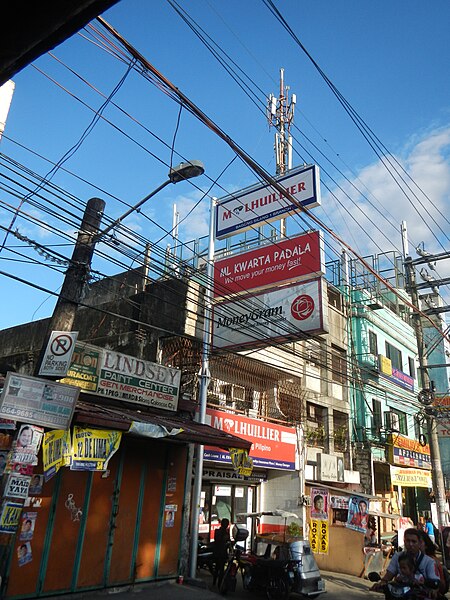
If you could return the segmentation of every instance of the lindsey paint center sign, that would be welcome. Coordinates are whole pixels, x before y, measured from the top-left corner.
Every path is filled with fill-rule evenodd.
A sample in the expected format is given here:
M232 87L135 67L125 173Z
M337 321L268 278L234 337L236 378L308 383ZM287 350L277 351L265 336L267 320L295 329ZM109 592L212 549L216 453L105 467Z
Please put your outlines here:
M67 376L63 381L84 388L97 395L171 411L177 411L181 374L179 369L169 367L116 352L89 345L77 344Z
M285 470L295 470L296 435L295 429L214 409L206 408L206 423L215 428L245 439L253 443L249 454L255 467L271 468ZM231 463L230 453L212 447L205 447L204 459L227 463Z
M215 233L218 240L247 230L254 226L276 220L301 210L298 205L310 208L320 205L320 185L319 170L317 166L311 165L290 170L288 174L278 178L277 181L297 202L292 201L275 188L267 184L257 184L220 199L216 205L215 220Z
M327 305L324 301L322 283L321 279L287 286L267 292L216 304L213 313L213 347L222 348L241 346L257 346L282 340L288 340L296 337L301 333L319 334L327 332Z
M280 282L298 281L315 277L323 274L325 269L324 262L323 237L320 231L306 233L268 245L259 247L252 251L230 256L216 261L214 265L214 296L225 296L276 285Z

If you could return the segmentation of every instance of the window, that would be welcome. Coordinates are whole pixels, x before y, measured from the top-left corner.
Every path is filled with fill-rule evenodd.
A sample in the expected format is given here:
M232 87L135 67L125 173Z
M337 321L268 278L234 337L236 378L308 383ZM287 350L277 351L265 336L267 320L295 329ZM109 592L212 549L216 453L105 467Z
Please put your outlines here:
M391 361L392 367L403 372L402 354L400 350L396 348L386 341L385 348L386 346L386 355Z
M370 330L369 331L369 353L374 355L377 356L378 354L378 349L377 336L375 332Z
M415 364L415 362L413 358L412 357L408 357L408 360L409 374L412 378L416 379Z
M383 421L382 408L381 401L374 398L372 400L372 412L373 410L372 419L372 428L374 431L374 433L379 431L383 426Z
M332 380L339 383L344 384L347 379L346 352L343 350L332 344L331 347L331 371Z
M407 418L406 414L400 411L392 410L385 413L385 425L386 429L390 432L397 432L407 436L408 432L407 423Z

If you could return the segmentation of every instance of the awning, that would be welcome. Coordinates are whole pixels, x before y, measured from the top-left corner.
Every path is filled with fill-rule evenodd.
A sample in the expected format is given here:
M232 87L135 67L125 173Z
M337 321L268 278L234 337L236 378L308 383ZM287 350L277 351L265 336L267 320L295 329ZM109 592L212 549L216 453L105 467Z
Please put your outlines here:
M138 411L128 408L106 406L83 401L78 401L76 406L73 420L75 424L114 429L151 438L176 440L182 442L192 442L225 449L234 448L249 450L252 442L214 428L206 424L200 424L188 418L170 413L164 414Z

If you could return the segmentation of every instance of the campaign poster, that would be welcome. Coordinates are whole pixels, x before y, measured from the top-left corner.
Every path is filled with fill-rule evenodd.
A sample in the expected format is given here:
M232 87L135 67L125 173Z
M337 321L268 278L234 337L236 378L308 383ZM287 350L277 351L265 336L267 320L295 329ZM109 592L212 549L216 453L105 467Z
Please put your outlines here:
M17 547L17 551L18 563L20 567L32 561L32 551L30 542L24 542Z
M26 424L21 426L13 443L9 461L13 464L34 465L38 465L38 457L37 457L40 447L44 429L33 425Z
M15 533L18 528L23 505L16 502L9 501L5 500L2 505L0 515L0 533L5 533L10 534Z
M312 553L318 553L319 547L319 521L315 519L310 519L309 536L309 540Z
M311 509L310 513L311 519L324 520L328 520L328 508L329 500L328 493L326 490L319 488L311 488Z
M108 462L118 449L120 444L122 433L118 431L93 429L94 428L83 428L75 426L73 431L72 448L72 461L70 467L71 470L103 471L107 469Z
M20 538L19 536L20 541L30 541L33 537L37 515L37 512L27 512L22 512L22 523L20 531Z
M28 497L29 493L29 488L31 480L31 476L24 475L13 473L9 473L6 479L5 487L3 493L5 497L16 498L24 500Z
M369 503L368 499L360 496L351 496L349 501L348 512L348 519L345 527L364 533L366 533L369 517Z
M165 527L170 528L174 527L175 520L175 516L177 511L177 505L165 505Z
M319 541L318 545L319 547L318 554L328 554L329 542L329 530L328 521L321 520L318 524L319 526Z
M52 430L44 434L42 446L43 465L45 481L47 481L57 473L62 466L66 466L70 464L71 456L71 447L70 430Z
M34 474L31 478L29 489L28 494L29 492L29 496L37 496L41 495L44 482L44 475L40 474Z

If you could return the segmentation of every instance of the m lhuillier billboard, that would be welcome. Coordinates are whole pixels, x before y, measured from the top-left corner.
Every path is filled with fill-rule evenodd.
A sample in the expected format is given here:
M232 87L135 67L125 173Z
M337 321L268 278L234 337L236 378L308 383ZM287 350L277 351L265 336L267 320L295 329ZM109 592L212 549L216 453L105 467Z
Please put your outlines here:
M315 164L290 170L288 174L277 178L277 182L284 187L289 194L294 197L297 203L291 201L275 188L266 184L257 184L239 191L220 199L216 205L215 220L215 235L217 239L225 238L237 233L241 233L255 226L276 220L299 211L298 203L307 208L312 208L320 205L320 188L319 169Z
M315 279L311 281L291 285L246 297L241 297L234 301L222 302L215 305L213 313L213 346L217 348L244 347L258 346L285 340L295 339L302 334L315 334L328 333L328 322L327 305L323 297L324 293L322 279Z
M247 252L234 255L215 261L214 268L214 293L215 297L247 292L259 288L273 287L279 283L284 282L304 280L323 274L325 269L324 260L323 237L320 231L312 231L278 241Z

